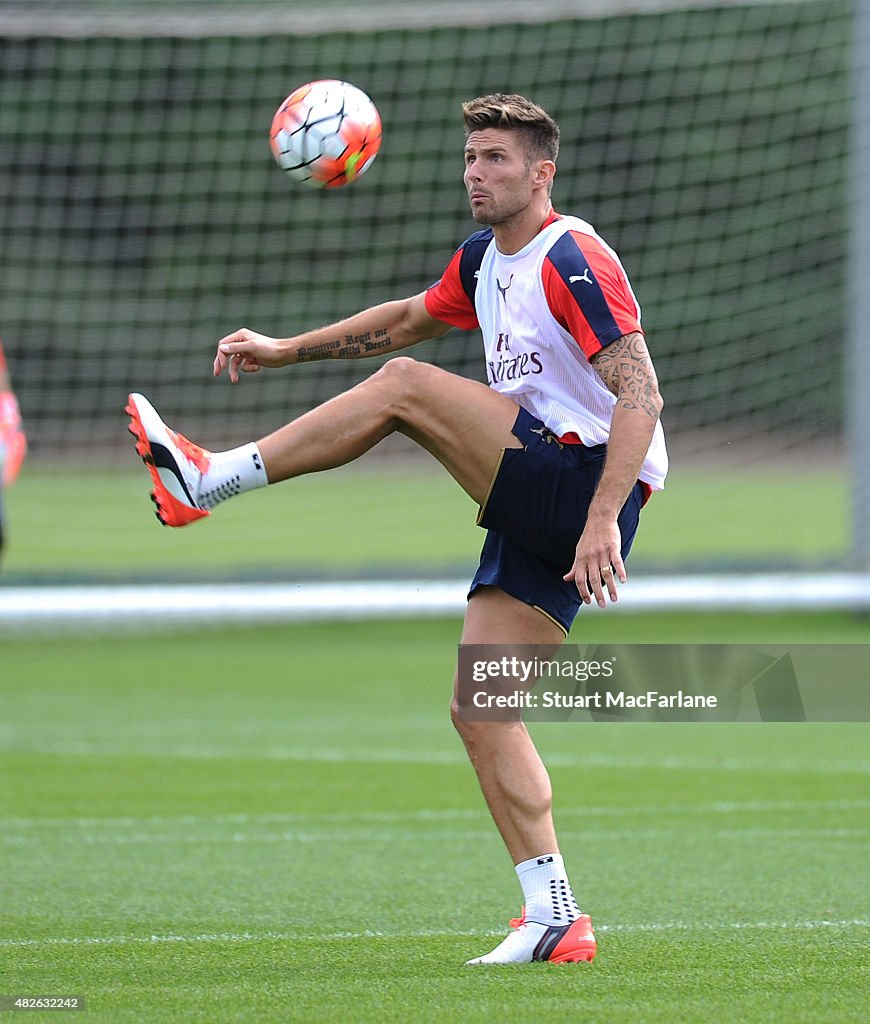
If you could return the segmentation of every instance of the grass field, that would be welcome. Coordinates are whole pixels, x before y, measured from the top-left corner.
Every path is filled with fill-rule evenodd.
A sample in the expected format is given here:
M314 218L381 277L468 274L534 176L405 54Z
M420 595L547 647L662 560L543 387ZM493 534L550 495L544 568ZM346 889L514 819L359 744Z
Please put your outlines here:
M203 1021L410 1022L570 1021L663 1024L732 1020L753 1024L865 1021L870 990L867 953L870 922L867 725L697 725L539 724L534 731L553 775L564 852L582 905L596 921L601 951L594 965L467 969L462 961L493 946L519 908L520 891L445 713L458 623L436 622L185 633L146 637L0 639L0 838L4 867L0 877L0 993L85 995L88 1020L119 1022ZM588 639L790 641L866 639L866 623L830 616L597 619Z
M31 463L6 496L9 543L2 575L7 582L74 579L230 577L278 575L412 572L468 575L475 568L484 533L474 526L476 507L443 472L433 471L428 461L379 471L351 468L312 476L223 505L207 524L180 531L160 529L153 515L147 474L130 451L130 466L120 472L40 468ZM664 495L656 496L644 511L631 565L641 571L644 567L813 565L831 568L845 561L848 544L846 480L841 467L804 467L798 485L793 469L771 467L741 471L682 469L676 466ZM58 509L63 508L63 529L59 528ZM791 511L798 500L801 514Z

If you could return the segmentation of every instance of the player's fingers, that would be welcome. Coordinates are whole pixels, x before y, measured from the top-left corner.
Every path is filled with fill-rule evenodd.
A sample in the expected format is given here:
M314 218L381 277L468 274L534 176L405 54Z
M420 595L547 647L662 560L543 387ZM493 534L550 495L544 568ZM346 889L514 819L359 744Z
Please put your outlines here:
M581 598L584 604L590 604L593 596L593 589L590 583L590 577L586 565L577 557L570 571L562 577L567 582L574 580Z
M614 569L611 564L604 565L603 562L599 569L600 577L611 601L615 603L618 599L616 583L616 575Z
M229 364L231 372L231 379L233 383L237 383L239 379L239 373L252 373L256 372L260 369L260 365L256 359L245 353L235 353L230 358Z
M214 366L214 376L219 376L224 368L229 367L232 376L231 357L237 354L246 352L250 347L250 332L246 329L242 329L222 339L218 342Z
M236 371L236 381L239 381L239 372L250 372L250 365L249 357L244 353L235 353L232 357L232 364Z
M587 568L587 578L589 582L591 590L597 604L601 607L606 607L606 601L604 596L603 577L602 570L604 565L589 565Z
M572 574L582 601L585 604L590 604L592 599L592 595L587 576L585 567L579 565L575 562Z
M246 328L242 328L220 339L218 343L218 347L221 348L226 344L231 344L237 342L242 342L249 339L251 332Z
M227 356L231 355L242 354L251 350L251 342L240 340L233 342L219 342L218 351Z

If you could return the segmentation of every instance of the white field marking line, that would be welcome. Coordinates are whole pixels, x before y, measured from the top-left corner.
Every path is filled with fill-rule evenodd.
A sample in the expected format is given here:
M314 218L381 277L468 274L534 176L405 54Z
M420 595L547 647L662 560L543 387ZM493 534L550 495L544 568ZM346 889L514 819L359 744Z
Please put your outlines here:
M870 919L843 919L833 920L819 919L821 920L737 922L716 923L708 922L662 922L642 924L631 924L595 925L596 932L629 933L633 932L690 931L769 930L812 930L824 928L870 928Z
M661 758L641 757L627 757L623 755L593 754L584 756L582 764L596 767L690 770L770 772L795 773L847 773L870 774L870 761L851 761L845 762L823 761L811 762L796 760L772 761L762 758L715 758L684 757L669 755Z
M158 740L150 743L134 737L122 743L115 741L43 741L38 738L32 741L11 737L0 740L0 750L13 753L30 753L65 756L145 756L199 759L264 760L339 763L407 763L461 765L467 763L466 755L460 751L438 751L389 749L367 750L352 750L321 748L302 748L268 745L247 750L232 746L163 743ZM559 755L562 763L573 766L576 762L574 757ZM558 762L555 758L550 760L551 765Z
M31 741L10 735L0 739L0 751L63 756L147 756L201 759L264 760L341 763L391 763L465 765L468 758L460 751L383 749L371 750L332 748L306 748L271 745L249 750L231 746L147 742L134 738L122 743L115 741L43 741L38 738ZM762 758L705 758L668 755L655 757L596 754L574 755L543 750L544 761L551 767L601 767L650 770L748 771L819 774L870 774L870 761L825 761L809 762L802 760L769 761Z
M232 845L282 843L289 845L327 843L334 845L348 843L357 845L385 843L412 842L425 837L427 833L393 828L347 832L345 826L335 832L328 826L318 831L302 832L287 831L274 833L240 832L231 833L209 832L103 834L95 835L81 832L56 834L50 838L44 835L0 835L0 846L33 848L45 845L50 850L58 841L79 846L140 846L160 844L228 844ZM736 828L732 829L632 828L605 828L598 827L576 831L559 829L560 839L595 840L603 843L619 839L683 840L690 835L703 835L705 839L734 840L821 840L866 839L870 834L870 828ZM496 841L491 828L482 825L479 829L436 828L434 834L440 840Z
M369 930L322 933L279 932L205 933L187 935L169 934L145 936L101 936L22 938L0 938L0 948L47 948L55 946L93 946L267 942L322 942L375 939L402 940L424 938L483 938L503 936L504 931L431 929L408 932L392 932ZM692 932L763 931L809 931L828 928L841 929L858 929L870 927L870 920L860 919L736 922L723 923L678 921L628 924L595 924L597 933Z
M148 816L49 818L0 816L0 829L29 828L141 828L155 826L221 825L226 824L249 825L287 824L337 824L368 823L388 825L393 823L422 822L441 822L455 820L477 820L485 813L479 809L446 808L405 811L307 812L278 812L201 815L158 815ZM716 801L698 804L649 804L624 806L556 807L556 815L560 820L568 816L591 817L606 817L713 814L740 814L748 812L804 812L814 810L846 811L870 808L870 797L857 799Z
M188 834L139 834L91 836L86 834L55 836L49 843L67 842L77 846L127 846L200 844L207 843L211 846L222 844L236 845L281 843L290 846L294 844L322 844L327 840L331 846L343 844L354 844L359 847L369 844L394 844L398 842L411 842L425 837L425 833L392 830L364 832L356 831L352 834L325 832L245 833L221 834L206 833ZM482 828L475 830L439 829L436 834L439 840L473 840L477 842L495 839L491 828ZM0 846L35 848L47 843L45 839L35 836L0 836Z

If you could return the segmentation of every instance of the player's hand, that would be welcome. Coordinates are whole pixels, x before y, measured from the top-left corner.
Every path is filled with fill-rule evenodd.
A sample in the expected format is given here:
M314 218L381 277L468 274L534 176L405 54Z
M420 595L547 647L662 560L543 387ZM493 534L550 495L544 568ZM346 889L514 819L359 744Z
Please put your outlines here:
M563 578L566 581L574 580L584 604L590 604L593 597L601 608L606 606L606 594L613 603L618 600L616 581L625 583L627 576L621 554L621 536L616 519L593 520L589 519L578 543L573 565Z
M262 367L275 368L286 364L280 341L254 332L245 327L219 340L213 368L214 376L220 376L224 369L228 370L231 383L236 384L239 379L239 372L250 373L256 372Z

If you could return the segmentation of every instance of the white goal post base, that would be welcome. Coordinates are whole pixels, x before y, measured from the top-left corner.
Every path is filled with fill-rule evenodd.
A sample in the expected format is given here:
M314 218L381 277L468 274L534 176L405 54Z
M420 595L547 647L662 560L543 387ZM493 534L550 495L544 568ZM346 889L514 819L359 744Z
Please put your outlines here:
M417 583L405 581L257 584L148 585L28 587L0 588L0 634L44 628L99 630L264 624L458 616L464 613L468 581L438 580ZM770 574L748 575L680 575L632 580L621 589L619 603L608 608L608 613L747 611L757 613L791 611L815 612L836 610L870 613L870 574Z

